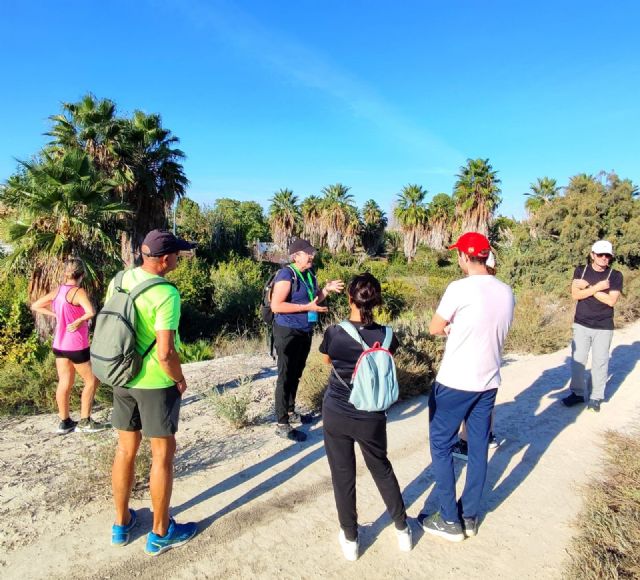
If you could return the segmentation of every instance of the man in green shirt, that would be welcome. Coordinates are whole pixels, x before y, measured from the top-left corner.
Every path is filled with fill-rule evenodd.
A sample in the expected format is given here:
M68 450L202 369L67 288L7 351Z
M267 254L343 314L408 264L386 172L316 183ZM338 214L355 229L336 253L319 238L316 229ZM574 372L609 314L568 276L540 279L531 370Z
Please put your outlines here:
M128 507L134 476L135 459L143 434L150 439L152 462L150 477L150 487L153 512L153 527L147 538L145 552L150 555L156 555L189 541L197 532L196 523L178 524L168 515L173 481L173 461L176 447L175 434L177 430L181 397L187 387L180 364L178 327L180 316L180 294L172 283L154 285L136 298L136 350L142 354L156 341L150 352L144 357L141 371L124 387L114 387L113 427L118 430L118 444L112 470L112 485L116 516L112 531L112 545L123 546L128 544L130 533L136 523L136 512ZM141 246L143 261L142 266L126 271L122 281L123 290L130 291L140 283L155 277L164 278L166 274L176 269L179 252L192 249L193 245L164 230L152 230L145 238ZM107 301L113 292L114 280L107 290Z

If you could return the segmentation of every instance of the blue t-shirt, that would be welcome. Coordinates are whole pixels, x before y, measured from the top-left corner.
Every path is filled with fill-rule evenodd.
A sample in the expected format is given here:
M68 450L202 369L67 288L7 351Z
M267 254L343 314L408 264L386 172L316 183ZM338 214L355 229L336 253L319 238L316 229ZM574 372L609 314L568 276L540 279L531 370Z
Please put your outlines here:
M305 305L310 302L309 295L306 284L307 282L307 272L310 272L313 285L313 293L315 297L318 292L317 280L314 273L310 270L303 272L303 280L298 277L297 284L293 278L297 275L291 267L288 266L281 269L276 275L274 280L274 284L281 281L287 281L291 283L292 290L287 301L289 303ZM283 314L276 313L274 319L275 323L281 326L309 332L313 331L313 324L308 321L308 312Z

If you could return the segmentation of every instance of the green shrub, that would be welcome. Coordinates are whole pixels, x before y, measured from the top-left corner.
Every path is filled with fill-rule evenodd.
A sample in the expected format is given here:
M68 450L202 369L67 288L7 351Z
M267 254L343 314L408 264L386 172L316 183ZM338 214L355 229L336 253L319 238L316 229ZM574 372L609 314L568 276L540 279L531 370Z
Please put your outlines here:
M225 420L237 430L249 424L247 412L251 400L250 393L252 382L251 377L245 377L239 381L237 386L232 389L226 389L219 390L215 387L211 392L209 398L217 416Z
M400 347L394 358L396 363L401 398L407 398L422 393L428 392L437 372L444 351L445 341L441 338L430 335L428 329L429 320L425 318L402 319L398 321L394 330L400 342Z
M214 351L213 346L210 341L201 339L193 343L182 343L180 350L180 359L182 363L200 362L214 358Z
M264 284L266 283L266 275L263 271L260 264L250 259L237 258L229 262L219 263L211 272L211 279L214 290L213 300L215 322L220 326L232 326L242 330L257 326L259 306L261 303Z
M168 274L167 279L175 284L180 292L182 304L187 304L201 311L205 311L211 307L212 301L213 284L211 280L209 268L205 261L197 257L179 259L177 269Z

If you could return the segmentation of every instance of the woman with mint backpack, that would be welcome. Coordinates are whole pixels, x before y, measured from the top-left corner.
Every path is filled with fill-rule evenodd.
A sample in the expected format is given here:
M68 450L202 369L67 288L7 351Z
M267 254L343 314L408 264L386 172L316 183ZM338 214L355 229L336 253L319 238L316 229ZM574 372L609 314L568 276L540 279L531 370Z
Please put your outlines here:
M354 561L359 557L359 546L356 501L356 477L355 442L359 445L366 464L379 490L395 526L400 550L407 552L412 549L412 536L399 486L391 464L387 457L386 411L366 411L358 409L350 400L354 401L352 380L356 366L362 359L365 347L388 351L387 356L398 348L398 341L389 328L375 323L372 310L382 303L381 286L378 280L368 272L356 276L347 287L350 313L348 322L328 327L319 349L323 355L325 363L332 365L332 371L324 398L322 412L325 449L331 472L338 517L340 525L339 542L346 560Z

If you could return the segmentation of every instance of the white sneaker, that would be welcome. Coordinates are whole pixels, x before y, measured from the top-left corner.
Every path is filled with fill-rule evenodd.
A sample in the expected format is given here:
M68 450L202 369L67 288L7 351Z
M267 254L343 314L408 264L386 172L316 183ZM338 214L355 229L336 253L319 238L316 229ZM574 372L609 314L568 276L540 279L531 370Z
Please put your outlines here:
M343 530L340 530L339 535L339 542L343 552L345 558L349 561L357 561L359 554L359 540L351 541L347 540Z
M406 524L408 524L404 530L396 530L398 540L398 544L400 551L405 552L410 552L413 547L412 530L408 520L407 520Z

